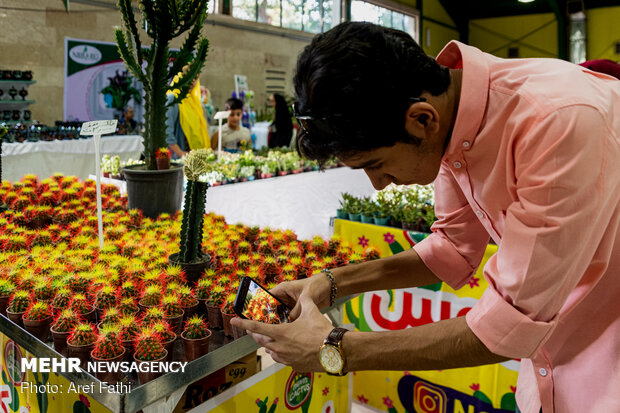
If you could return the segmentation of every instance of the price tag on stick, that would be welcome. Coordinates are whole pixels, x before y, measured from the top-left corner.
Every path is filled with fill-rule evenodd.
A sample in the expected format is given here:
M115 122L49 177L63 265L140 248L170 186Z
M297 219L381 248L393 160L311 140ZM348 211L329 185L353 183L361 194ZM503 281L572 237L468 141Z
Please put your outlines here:
M100 149L101 135L106 134L115 133L118 120L102 120L100 121L94 121L84 122L82 125L80 134L84 136L93 136L95 147L96 182L97 204L98 229L99 243L100 250L103 249L102 209L101 186L101 162Z
M219 111L214 115L214 119L216 119L219 121L218 138L218 161L219 161L221 157L222 135L222 123L223 119L227 119L230 115L230 111Z

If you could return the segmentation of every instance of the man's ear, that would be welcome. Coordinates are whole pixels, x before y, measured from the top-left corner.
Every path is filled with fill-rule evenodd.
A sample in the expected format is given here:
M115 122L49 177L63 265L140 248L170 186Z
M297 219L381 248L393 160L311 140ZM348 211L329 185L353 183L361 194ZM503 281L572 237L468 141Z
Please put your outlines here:
M406 118L405 127L408 133L413 136L422 137L430 133L438 133L440 128L439 115L435 108L427 102L418 102L410 105L406 113Z

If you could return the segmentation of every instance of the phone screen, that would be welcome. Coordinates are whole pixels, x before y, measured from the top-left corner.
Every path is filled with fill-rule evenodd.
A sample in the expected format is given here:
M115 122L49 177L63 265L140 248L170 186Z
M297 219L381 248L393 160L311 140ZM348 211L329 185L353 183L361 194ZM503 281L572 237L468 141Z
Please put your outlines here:
M241 317L256 321L272 324L284 323L288 322L288 308L273 296L264 288L249 277L244 277L241 282L234 307L236 313Z

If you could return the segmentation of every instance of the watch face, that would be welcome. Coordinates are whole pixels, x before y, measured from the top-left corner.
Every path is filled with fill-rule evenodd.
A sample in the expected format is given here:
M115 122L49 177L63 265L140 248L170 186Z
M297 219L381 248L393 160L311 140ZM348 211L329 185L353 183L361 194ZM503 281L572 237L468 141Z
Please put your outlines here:
M327 372L335 374L340 373L343 367L343 360L337 348L331 345L324 345L320 350L319 356L321 365L324 367Z

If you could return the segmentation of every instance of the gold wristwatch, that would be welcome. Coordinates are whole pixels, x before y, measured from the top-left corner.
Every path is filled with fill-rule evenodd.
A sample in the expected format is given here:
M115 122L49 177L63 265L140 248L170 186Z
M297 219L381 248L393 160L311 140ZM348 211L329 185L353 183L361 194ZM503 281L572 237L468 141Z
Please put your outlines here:
M319 350L319 359L320 363L327 373L331 375L342 376L346 374L345 369L345 357L342 348L342 339L347 330L343 328L334 328L330 333Z

